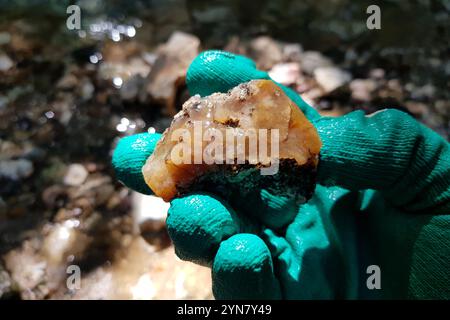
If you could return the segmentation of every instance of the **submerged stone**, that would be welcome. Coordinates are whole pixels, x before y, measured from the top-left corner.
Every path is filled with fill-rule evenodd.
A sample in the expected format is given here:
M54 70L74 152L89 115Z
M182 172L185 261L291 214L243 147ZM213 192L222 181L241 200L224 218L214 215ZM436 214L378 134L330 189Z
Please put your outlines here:
M155 150L143 167L143 174L146 182L156 195L161 197L166 201L192 191L203 191L214 192L226 197L232 192L238 192L242 197L254 191L264 189L273 194L293 198L298 202L303 202L311 197L315 186L315 176L321 144L317 131L301 111L274 82L267 80L254 80L235 87L227 93L216 93L203 98L197 95L191 98L183 105L183 109L175 116L170 126L164 133Z

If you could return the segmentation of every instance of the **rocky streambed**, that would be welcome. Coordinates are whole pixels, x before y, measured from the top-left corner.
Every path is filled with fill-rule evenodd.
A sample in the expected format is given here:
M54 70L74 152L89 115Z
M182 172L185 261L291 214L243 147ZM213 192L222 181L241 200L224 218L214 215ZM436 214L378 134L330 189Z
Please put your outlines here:
M178 260L163 225L168 205L156 197L139 195L118 183L110 164L112 151L120 137L140 132L161 132L170 124L171 118L189 97L184 81L187 68L192 60L201 50L215 48L249 56L275 80L294 89L324 116L339 116L359 108L369 113L389 107L406 111L448 139L450 132L450 104L446 87L431 81L418 81L396 52L376 53L347 45L343 39L334 50L292 40L282 35L248 27L245 33L234 32L232 27L225 30L218 40L207 32L198 32L198 24L204 27L217 12L182 6L187 11L175 10L172 20L129 19L125 21L93 19L83 32L72 33L53 29L16 17L10 17L0 28L0 298L43 299L123 299L212 298L209 269ZM443 73L448 72L448 60L430 57ZM70 278L79 270L79 283Z

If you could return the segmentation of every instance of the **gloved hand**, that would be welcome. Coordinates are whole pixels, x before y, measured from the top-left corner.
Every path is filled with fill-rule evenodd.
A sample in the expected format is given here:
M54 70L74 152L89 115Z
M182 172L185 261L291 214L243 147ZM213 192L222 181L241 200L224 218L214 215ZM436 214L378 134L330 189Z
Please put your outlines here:
M299 207L281 197L273 197L263 190L255 199L231 199L228 204L213 195L195 194L172 200L167 220L168 231L180 258L212 267L213 291L216 298L320 299L337 298L450 298L450 150L448 142L404 113L396 110L384 110L368 116L359 111L337 118L321 117L291 89L281 86L286 93L303 111L316 127L323 142L318 171L318 185L312 200ZM209 95L214 92L225 92L240 83L255 79L270 79L267 73L257 70L254 63L245 57L218 51L208 51L199 55L192 63L187 74L187 85L191 94ZM154 149L160 135L143 133L121 139L113 155L113 164L119 179L130 188L146 194L152 193L143 180L141 168ZM381 272L381 289L369 290L366 282L370 275L365 272L370 265L378 265Z

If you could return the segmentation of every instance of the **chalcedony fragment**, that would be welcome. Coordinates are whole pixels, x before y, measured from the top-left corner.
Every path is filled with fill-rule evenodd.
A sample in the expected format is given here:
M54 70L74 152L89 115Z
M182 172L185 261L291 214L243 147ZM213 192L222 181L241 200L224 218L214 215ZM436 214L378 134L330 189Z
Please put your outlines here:
M174 118L170 126L164 133L142 170L145 181L155 194L167 201L191 191L206 191L218 193L225 197L231 192L238 193L244 197L251 192L263 189L274 195L293 198L298 202L303 202L311 197L315 186L315 176L321 144L317 131L301 111L274 82L267 80L254 80L235 87L227 93L215 93L207 97L193 96L184 104L182 109Z

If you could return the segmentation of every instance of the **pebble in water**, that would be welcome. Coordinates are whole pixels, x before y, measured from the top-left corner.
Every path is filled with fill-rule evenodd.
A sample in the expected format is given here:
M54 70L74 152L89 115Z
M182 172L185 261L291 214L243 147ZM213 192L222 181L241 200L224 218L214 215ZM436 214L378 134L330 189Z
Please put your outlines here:
M78 186L84 183L88 175L88 173L84 166L80 164L71 164L68 169L66 174L64 178L64 184L71 186Z

